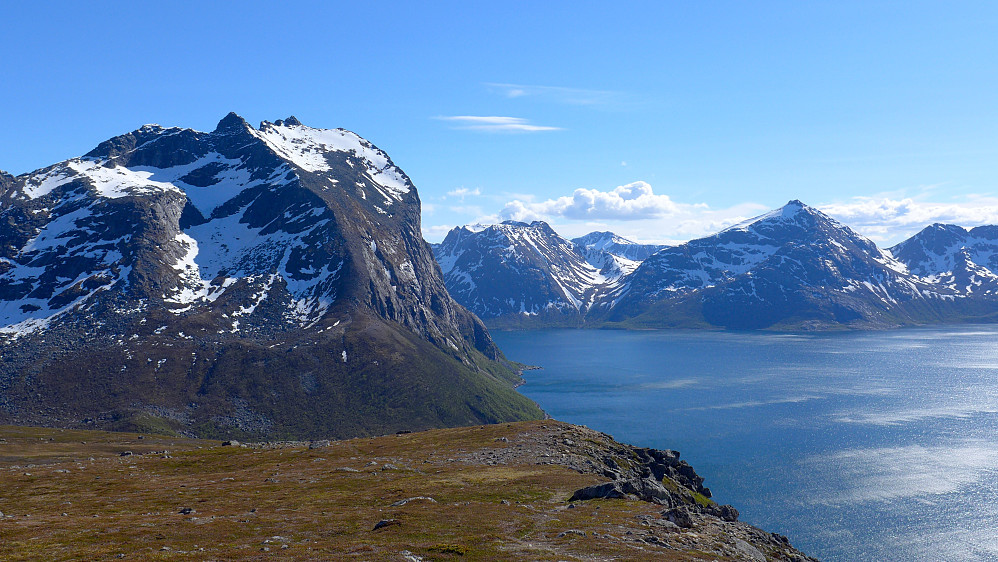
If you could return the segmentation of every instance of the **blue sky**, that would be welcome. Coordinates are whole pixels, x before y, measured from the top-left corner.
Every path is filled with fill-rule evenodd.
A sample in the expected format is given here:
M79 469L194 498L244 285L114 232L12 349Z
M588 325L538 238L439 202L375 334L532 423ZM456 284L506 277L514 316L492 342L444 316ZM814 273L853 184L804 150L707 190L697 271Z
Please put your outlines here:
M149 6L136 2L16 4L5 7L0 27L0 168L17 174L85 153L105 139L149 123L209 130L230 110L254 123L295 115L309 126L351 129L386 150L415 182L424 204L423 222L425 237L436 242L453 225L510 218L547 220L566 236L606 228L639 240L669 241L701 236L795 198L819 207L882 244L894 242L932 222L998 223L998 4L966 2L632 2L623 7L591 2L467 2L177 3Z

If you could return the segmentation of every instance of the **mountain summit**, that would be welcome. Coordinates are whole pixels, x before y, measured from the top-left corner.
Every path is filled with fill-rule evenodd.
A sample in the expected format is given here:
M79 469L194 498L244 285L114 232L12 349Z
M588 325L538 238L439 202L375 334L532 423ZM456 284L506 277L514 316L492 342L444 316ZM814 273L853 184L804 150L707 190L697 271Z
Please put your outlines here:
M703 324L743 329L845 325L890 325L904 321L907 313L898 309L899 304L926 299L918 280L908 275L904 266L877 248L874 243L815 209L793 199L784 206L710 236L662 250L641 264L627 280L626 293L609 313L606 319L644 324Z
M87 155L0 182L0 415L2 422L72 424L83 417L102 427L150 427L206 435L347 435L537 417L541 411L509 387L516 379L480 321L450 298L420 230L420 200L410 180L382 150L350 131L308 128L292 117L254 128L232 112L210 133L151 125L105 141Z

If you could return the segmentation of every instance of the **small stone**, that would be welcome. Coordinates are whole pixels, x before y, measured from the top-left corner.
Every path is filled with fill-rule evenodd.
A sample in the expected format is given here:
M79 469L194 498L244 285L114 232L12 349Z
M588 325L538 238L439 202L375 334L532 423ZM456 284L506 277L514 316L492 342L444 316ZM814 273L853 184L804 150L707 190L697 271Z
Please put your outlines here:
M222 442L221 446L240 446L240 442L236 440L230 440Z
M402 524L398 520L394 519L383 519L376 523L372 530L376 530L390 526L399 526Z
M166 546L162 546L160 549L160 551L168 551L172 550L170 547Z
M188 507L184 507L179 510L179 513L182 514L186 515L196 513L196 511L192 508Z
M122 457L131 456L133 455L132 451L123 451L118 455Z

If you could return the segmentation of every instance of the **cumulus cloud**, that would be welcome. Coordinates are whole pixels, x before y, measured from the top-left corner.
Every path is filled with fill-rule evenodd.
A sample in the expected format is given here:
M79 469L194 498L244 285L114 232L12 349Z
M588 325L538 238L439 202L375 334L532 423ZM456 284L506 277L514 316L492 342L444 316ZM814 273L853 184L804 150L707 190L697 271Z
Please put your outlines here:
M459 116L443 116L436 118L438 119L455 123L455 128L486 132L536 132L561 130L561 127L534 125L524 118L504 116L478 116L463 115Z
M681 208L667 195L654 193L652 186L643 181L637 181L606 191L595 189L577 188L572 195L538 202L509 201L499 215L512 220L539 220L543 217L562 217L575 220L638 220L664 217L676 214Z
M454 228L454 225L428 225L421 228L425 240L442 240L450 230Z
M447 196L459 198L463 200L466 196L480 196L481 192L480 188L469 189L464 187L461 187L447 192Z
M934 223L946 223L969 227L985 224L998 224L998 197L972 196L956 202L932 202L906 198L897 199L886 197L858 197L846 202L823 205L818 208L853 228L877 241L890 243L897 242Z

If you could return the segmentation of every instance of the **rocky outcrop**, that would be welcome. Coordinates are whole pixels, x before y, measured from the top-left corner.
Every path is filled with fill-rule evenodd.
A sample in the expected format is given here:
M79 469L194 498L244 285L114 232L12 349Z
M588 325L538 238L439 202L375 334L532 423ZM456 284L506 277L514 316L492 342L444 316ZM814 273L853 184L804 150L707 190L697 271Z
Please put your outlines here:
M573 493L564 496L568 509L579 508L594 500L601 499L632 501L655 508L654 515L640 515L640 530L617 530L636 544L651 545L674 549L689 545L687 533L694 533L701 537L711 536L714 544L726 544L716 553L736 560L776 560L802 562L815 560L793 548L786 536L764 531L738 520L739 512L730 505L719 505L710 499L711 491L703 486L704 480L676 451L636 447L618 442L608 435L585 427L549 420L525 424L507 437L497 438L493 446L467 453L455 459L474 466L518 465L524 463L565 467L579 474L608 480L576 488ZM564 531L564 538L572 535L574 530Z

